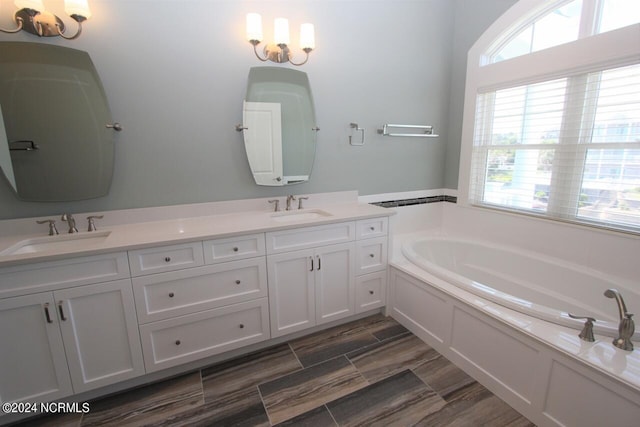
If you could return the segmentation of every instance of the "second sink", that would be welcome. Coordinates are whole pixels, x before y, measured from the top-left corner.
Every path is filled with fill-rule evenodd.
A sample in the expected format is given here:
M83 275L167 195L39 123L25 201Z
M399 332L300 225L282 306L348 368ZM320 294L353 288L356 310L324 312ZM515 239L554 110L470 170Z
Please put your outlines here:
M279 222L290 222L306 220L316 219L324 217L328 217L332 215L325 211L318 209L307 209L303 210L291 211L284 212L280 212L272 214L271 217L274 221Z
M87 246L91 246L102 243L110 235L111 231L99 231L88 233L78 233L27 239L18 242L0 253L0 256L5 256L35 253L47 251L55 251L81 249Z

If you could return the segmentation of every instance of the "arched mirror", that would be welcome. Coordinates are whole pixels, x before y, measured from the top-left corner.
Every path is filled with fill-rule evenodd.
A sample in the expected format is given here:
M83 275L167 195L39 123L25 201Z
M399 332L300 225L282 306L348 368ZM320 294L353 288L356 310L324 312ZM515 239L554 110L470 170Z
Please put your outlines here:
M246 95L243 108L243 131L246 153L256 184L270 186L279 186L305 182L309 180L315 156L317 127L313 100L307 74L300 71L275 67L255 67L250 69Z
M82 51L48 44L16 42L0 42L0 165L8 183L20 199L27 201L71 201L99 197L108 193L112 177L114 156L114 129L109 127L112 122L106 96L98 74L88 54Z

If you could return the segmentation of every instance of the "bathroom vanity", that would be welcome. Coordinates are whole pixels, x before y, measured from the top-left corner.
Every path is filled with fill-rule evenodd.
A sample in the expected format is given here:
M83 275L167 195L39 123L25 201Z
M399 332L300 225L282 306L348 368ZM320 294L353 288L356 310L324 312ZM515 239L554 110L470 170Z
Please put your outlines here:
M258 343L268 344L268 340L322 325L382 307L386 299L388 220L391 210L354 202L313 209L277 213L258 211L108 226L92 239L89 232L81 232L85 238L64 243L70 236L30 237L18 236L0 239L0 360L0 401L5 402L55 400L167 369L192 363Z

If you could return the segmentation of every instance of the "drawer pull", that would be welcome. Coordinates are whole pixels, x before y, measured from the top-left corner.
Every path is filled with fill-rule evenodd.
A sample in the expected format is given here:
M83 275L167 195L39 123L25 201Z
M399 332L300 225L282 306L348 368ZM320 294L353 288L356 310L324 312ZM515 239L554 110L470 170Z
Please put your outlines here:
M369 292L370 295L373 295L374 293L373 289L372 291L371 289Z
M175 297L174 296L174 293L172 292L171 292L167 295L171 298Z
M238 252L239 250L239 248L237 247L233 247L233 252Z
M67 319L64 314L62 305L63 303L63 301L59 301L58 306L58 308L61 320L64 321L68 320Z
M180 340L176 340L175 343L175 345L179 346L181 343L181 341Z
M369 255L371 258L374 258L375 256L373 253Z
M239 327L241 329L243 329L245 327L244 324L240 324Z
M240 285L241 283L241 281L239 280L237 280L235 281L236 285Z
M368 229L370 229L370 231L375 231L375 227L372 226Z
M171 261L171 257L168 257L168 256L164 258L164 261L168 263L169 262Z
M49 303L45 303L44 306L45 315L47 323L53 323L53 322L50 316L49 307Z

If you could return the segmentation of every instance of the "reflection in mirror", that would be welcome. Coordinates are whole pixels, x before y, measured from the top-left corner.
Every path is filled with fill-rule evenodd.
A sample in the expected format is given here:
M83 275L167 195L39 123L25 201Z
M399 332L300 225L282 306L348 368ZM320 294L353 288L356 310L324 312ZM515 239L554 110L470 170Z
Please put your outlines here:
M106 127L112 120L105 93L97 72L88 54L82 51L48 44L13 42L0 42L0 105L2 109L4 131L0 141L0 166L19 198L28 201L67 201L87 199L103 196L108 193L113 171L114 147L114 130Z
M10 155L9 146L4 125L3 114L2 116L1 104L0 107L0 167L9 183L15 192L17 192L17 190L13 168Z
M279 186L309 181L315 156L317 131L314 106L308 78L305 72L275 67L255 67L250 70L245 101L243 107L243 130L246 152L255 181L258 185Z

